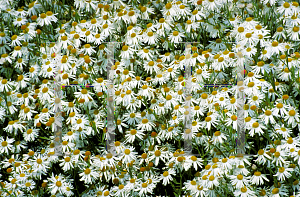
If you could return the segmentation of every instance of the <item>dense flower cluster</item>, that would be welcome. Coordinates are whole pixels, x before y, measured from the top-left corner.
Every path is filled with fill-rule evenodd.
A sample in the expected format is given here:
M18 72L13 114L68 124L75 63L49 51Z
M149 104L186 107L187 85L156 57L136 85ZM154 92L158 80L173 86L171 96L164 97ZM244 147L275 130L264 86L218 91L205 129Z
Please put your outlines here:
M0 6L0 126L0 196L160 196L210 196L272 197L287 196L300 197L300 135L299 103L300 99L300 38L300 3L280 0L196 0L168 1L136 0L124 1L78 0L70 1L46 0L28 1L2 0ZM114 106L116 130L115 155L106 150L107 130L106 126L107 102L107 71L109 42L116 42L114 50ZM92 87L80 86L62 87L62 157L55 154L53 127L56 122L55 114L57 106L55 95L55 77L59 77L64 84L91 84ZM245 146L247 155L237 155L236 147L237 115L238 104L237 91L243 91L245 95L244 110L246 141ZM185 121L190 113L185 105L186 99L191 99L191 114L192 154L184 154ZM187 63L192 65L191 98L185 94L187 80L185 76ZM236 81L237 68L242 66L244 77L244 81ZM190 54L185 53L189 42ZM220 84L212 87L204 84ZM61 70L57 72L58 64Z

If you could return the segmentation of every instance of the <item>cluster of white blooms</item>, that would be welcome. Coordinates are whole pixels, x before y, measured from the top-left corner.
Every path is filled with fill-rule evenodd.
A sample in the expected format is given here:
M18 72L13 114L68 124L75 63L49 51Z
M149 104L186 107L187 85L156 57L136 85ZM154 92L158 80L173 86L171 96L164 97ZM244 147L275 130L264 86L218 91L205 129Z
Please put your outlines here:
M280 0L146 0L108 0L39 0L33 1L1 0L0 8L0 196L84 196L184 196L202 197L207 196L275 197L286 196L300 197L300 120L299 116L300 94L300 27L300 3ZM115 154L108 151L105 143L108 139L107 122L108 78L107 67L111 50L109 43L115 43L113 51L115 134ZM244 110L245 154L237 154L236 134L239 127L237 111L240 107ZM54 126L58 121L56 115L57 102L62 105L61 155L56 154ZM187 120L191 117L192 154L186 154L184 146ZM57 77L61 78L63 98L58 100L55 96L55 81ZM186 77L188 63L192 68L190 97L186 94L188 81ZM245 97L243 106L238 106L237 91L242 91ZM237 81L236 75L244 75L244 81ZM239 67L244 67L242 74L237 72ZM191 100L190 107L185 105L187 99Z

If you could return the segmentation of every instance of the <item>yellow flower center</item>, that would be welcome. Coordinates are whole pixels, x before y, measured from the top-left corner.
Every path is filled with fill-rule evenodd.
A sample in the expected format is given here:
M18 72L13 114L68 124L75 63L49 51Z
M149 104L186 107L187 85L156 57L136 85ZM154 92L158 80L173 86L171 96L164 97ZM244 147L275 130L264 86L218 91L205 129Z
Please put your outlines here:
M129 149L125 149L124 153L127 155L129 155L131 151Z
M122 48L123 51L127 51L128 50L128 46L126 45L125 44Z
M205 93L204 92L201 96L202 99L207 99L208 97L209 96Z
M163 174L164 177L167 177L169 175L168 171L165 171Z
M240 189L242 191L240 192L246 193L247 192L247 188L245 186Z
M274 156L278 158L280 156L280 152L276 152L275 151Z
M42 164L42 159L38 159L35 161L39 164Z
M239 27L238 30L239 34L240 33L244 32L244 27Z
M6 147L8 145L7 141L4 141L1 143L2 147Z
M293 31L296 32L298 32L299 31L299 27L293 27Z
M273 113L269 110L266 110L265 113L265 115L269 116Z
M212 175L212 176L209 177L209 180L212 181L216 178Z
M231 118L232 121L236 121L237 120L237 116L236 115L232 115Z
M31 134L32 133L32 129L28 129L27 132L27 134Z
M244 179L243 178L243 175L239 174L238 176L237 174L237 179L240 180Z
M65 159L64 157L65 162L69 162L70 161L70 157L66 157Z
M220 136L221 134L221 132L219 131L217 131L213 134L216 136Z
M253 174L256 176L261 176L261 172L257 171Z
M278 46L278 42L277 41L273 41L272 44L273 47L277 47Z
M167 3L165 6L166 9L171 9L172 5L171 3Z
M167 95L166 98L166 100L171 100L172 98L172 96L171 95Z
M244 36L247 38L251 38L252 36L252 34L250 33L248 33Z
M134 11L130 11L128 14L128 16L132 16L136 13Z
M206 122L210 122L211 121L211 117L206 117L205 120Z
M249 82L248 85L248 87L253 87L254 86L254 82Z
M290 116L295 116L296 112L295 110L290 110L289 113Z
M61 187L62 185L61 181L57 181L56 184L57 187Z
M292 144L293 142L293 141L292 137L289 137L289 139L287 141L288 144Z
M252 124L253 129L254 128L258 128L259 126L259 124L260 123L256 122Z
M90 174L91 172L92 171L88 168L86 169L85 169L84 173L86 174Z
M156 150L155 152L155 156L157 156L157 157L161 155L161 151L160 150Z
M284 8L289 8L290 6L291 5L287 2L286 1L283 5Z
M40 14L40 18L42 18L42 19L46 18L47 15L45 13L41 13L43 14Z
M174 31L173 34L173 36L178 36L179 34L179 32L178 31Z
M137 133L138 132L134 129L133 128L130 132L131 135L136 135Z

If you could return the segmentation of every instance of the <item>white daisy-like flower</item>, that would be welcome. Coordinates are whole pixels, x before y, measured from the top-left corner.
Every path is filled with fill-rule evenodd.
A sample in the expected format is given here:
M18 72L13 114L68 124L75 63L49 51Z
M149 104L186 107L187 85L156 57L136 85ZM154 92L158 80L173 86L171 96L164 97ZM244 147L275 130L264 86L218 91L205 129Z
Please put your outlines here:
M276 166L280 166L281 167L285 165L288 161L287 162L286 158L288 155L285 150L281 150L280 146L279 148L278 146L277 149L272 158L273 158L272 163L275 163Z
M120 56L122 58L126 59L130 59L133 55L135 51L135 49L132 49L131 46L125 45L122 47L122 50Z
M48 17L47 16L45 13L41 13L37 20L38 25L42 26L46 25L50 25L51 23L51 19Z
M34 141L38 136L38 130L40 129L28 129L27 131L23 133L23 134L25 141Z
M25 105L23 109L21 108L19 115L20 120L30 120L32 117L33 113L38 113L31 108L33 107L25 107Z
M123 184L118 185L120 186L116 186L112 187L111 191L113 191L116 196L125 197L129 197L130 194L128 194L127 189Z
M212 114L208 116L207 116L203 122L202 123L202 127L207 128L209 130L211 130L212 125L213 126L215 127L218 123L219 121L217 120L217 116L216 114Z
M285 49L284 47L284 43L279 43L279 42L275 40L276 41L270 42L268 43L266 47L267 47L266 50L269 51L270 51L270 56L275 55L273 54L277 54L277 56L280 52L283 53L284 53Z
M92 168L86 168L83 172L79 174L80 178L81 176L80 181L84 181L85 184L89 184L93 183L99 178L99 174Z
M65 189L66 183L66 178L61 175L54 176L53 172L52 175L50 178L49 177L47 181L48 183L50 182L49 186L48 187L50 191L51 194L54 195L58 192L60 194L62 194L64 189Z
M147 118L143 118L141 122L137 125L137 129L139 129L149 131L154 127L155 127L155 125L152 120L150 120Z
M286 125L282 124L281 123L281 127L278 123L274 128L274 129L276 133L281 135L284 139L287 139L292 134L292 130L289 128L284 126Z
M26 24L27 22L28 21L24 18L21 17L17 18L15 21L14 19L13 25L15 26L19 26L19 27Z
M140 114L138 113L133 112L135 111L129 111L129 113L125 113L124 115L125 119L123 120L129 122L127 123L131 125L139 122L141 118Z
M89 124L89 122L87 118L88 117L83 116L82 117L77 119L75 123L75 121L73 122L72 123L72 128L73 130L77 130L81 128L82 129L86 129L86 128Z
M23 121L16 120L14 121L9 121L7 126L3 128L3 130L9 133L14 133L14 135L17 135L18 131L22 131L21 132L25 131L26 128L22 125L22 123Z
M152 74L153 72L157 72L159 71L159 67L156 65L158 65L157 63L153 61L148 61L150 62L145 62L144 64L144 68L146 72Z
M76 98L80 99L84 99L86 103L87 102L91 100L93 100L92 96L90 96L94 94L86 89L83 89L79 92L75 92L74 94Z
M131 33L131 34L126 36L125 41L125 43L131 46L134 46L134 49L136 49L140 48L140 42L142 38L142 35L138 35L135 33Z
M190 156L189 158L188 156L187 163L191 163L189 164L192 165L197 172L198 167L202 167L203 166L203 162L202 164L203 160L200 158L195 157L197 156Z
M234 191L234 195L236 196L247 197L255 197L256 195L257 194L248 187L245 186L241 188Z
M291 123L292 127L292 128L296 127L296 122L300 122L299 119L299 114L298 109L294 108L295 107L290 107L290 109L284 119L286 122L287 120L288 125L290 125Z
M123 128L122 127L128 128L129 126L128 125L124 123L124 121L125 123L124 118L120 118L122 119L118 118L116 123L117 125L118 131L122 133L123 133Z
M13 146L12 144L15 140L11 138L11 139L6 137L6 141L1 135L0 140L0 153L3 154L3 153L5 154L9 154L9 151L11 151Z
M168 37L169 40L173 43L178 43L182 41L182 37L183 38L185 37L183 33L177 31L173 31Z
M69 152L75 148L75 144L71 142L65 141L63 141L61 145L62 150L65 154L65 152Z
M271 110L267 109L262 111L264 111L264 114L260 115L259 117L264 123L264 124L268 125L266 124L272 123L270 124L275 124L276 122L274 118L275 116L277 119L277 115L276 117Z
M252 94L247 103L250 105L254 105L259 106L259 105L262 101L263 100L264 100L265 95L259 92L257 93L259 94Z
M281 6L277 8L277 11L281 14L286 15L284 16L289 16L293 15L293 10L291 4L288 2L283 1L281 4Z
M154 9L154 8L146 6L144 6L140 8L141 12L140 15L141 13L141 19L149 19L149 14L155 14Z
M124 148L119 158L123 160L122 161L126 163L130 163L132 160L136 160L136 156L137 152L134 152L134 148L133 147L129 147L129 148L124 149L126 148Z
M90 56L96 52L90 44L85 44L84 47L81 52L89 55Z
M32 180L26 180L23 187L24 187L24 189L28 191L32 191L35 187L35 182Z
M272 159L270 155L267 154L265 150L261 149L257 152L259 153L254 157L257 157L256 161L255 159L254 161L260 164L265 164L267 161L267 159L270 160Z
M70 132L66 132L68 133L64 136L62 138L63 141L68 141L73 142L77 140L78 139L78 135L77 137L73 131L68 131Z
M288 107L287 105L280 102L276 102L276 107L274 108L272 108L272 112L273 110L275 115L279 115L279 112L281 117L281 118L285 118L288 113Z
M41 174L45 174L47 173L47 169L51 168L50 167L50 163L45 156L43 156L39 154L40 155L34 156L32 157L34 158L29 160L31 161L33 165L33 169L36 174L36 178L37 177L41 178Z
M154 97L154 89L152 87L145 84L145 85L142 86L141 89L140 89L138 94L145 97L147 99L153 99Z
M183 18L190 15L191 11L189 7L188 8L187 4L182 4L184 3L178 4L176 2L176 7L178 15L177 14L178 19Z
M127 110L136 111L136 109L141 107L141 102L142 104L141 100L136 99L132 99L128 105L126 107Z
M253 184L258 185L262 185L264 184L264 180L265 181L269 182L269 180L265 175L258 171L257 171L255 172L254 173L254 174L251 178L250 182Z
M151 154L153 154L149 157L149 161L153 161L156 167L161 159L164 162L166 162L167 157L168 158L167 154L168 154L167 152L162 150L163 149L159 150L158 151L157 145L152 152L151 150Z
M104 38L109 36L110 35L114 34L115 33L114 24L105 24L103 25L102 26L102 30L100 34L100 36Z
M22 52L22 47L20 46L15 46L14 49L15 50L11 52L11 57L16 58L21 58L23 54L22 55L23 50Z
M262 124L264 123L255 122L253 123L251 128L249 128L250 130L249 134L252 138L255 134L258 134L260 136L264 134L264 131L262 131L268 129Z
M152 193L152 192L155 187L156 186L152 184L148 184L148 181L140 183L139 194L141 196L144 194L151 193Z
M11 81L6 80L8 79L1 79L0 90L2 92L4 92L4 89L7 93L8 92L11 90L12 90L12 88L13 82Z
M212 139L212 143L215 145L219 143L222 144L225 139L226 142L227 138L226 135L223 133L219 131L216 131L214 134L214 135Z
M240 174L236 175L229 175L229 176L231 180L231 184L237 188L238 189L240 189L244 187L245 186L249 186L249 178L251 177L246 177Z
M132 10L128 12L126 19L128 24L131 23L136 24L138 16L136 12Z
M299 30L299 26L295 26L292 28L288 29L288 35L291 39L291 40L295 41L299 41L299 35L300 31Z
M285 166L283 167L278 168L278 172L274 175L272 176L276 176L279 181L283 181L287 178L289 178L293 175L289 172L293 172L295 170L292 168L288 168L287 165L283 165Z
M168 170L163 173L160 177L161 180L163 180L163 185L165 186L169 184L171 180L172 182L173 178L174 177L171 177L176 175L176 174L175 170L173 168L169 168Z
M148 32L144 32L143 37L143 41L148 44L151 45L152 45L156 43L157 43L158 39L158 36L155 32L149 31Z
M282 149L288 151L288 152L292 152L300 146L300 144L298 140L298 137L294 138L290 137L286 140L282 140L283 146L282 144Z
M140 130L137 131L136 129L131 129L131 130L126 132L127 134L125 136L125 142L133 143L137 138L141 140L143 139L144 133Z
M260 83L251 81L251 82L248 83L244 90L245 94L248 95L259 94L259 87L257 86L260 86Z
M201 4L203 4L203 7L211 11L218 10L221 6L222 8L222 1L205 1Z
M176 16L177 12L176 5L175 7L174 3L167 3L161 11L163 15L163 16L167 16L167 18L171 20L173 16Z
M11 42L10 46L12 47L21 46L22 45L21 41L23 41L23 36L13 35L11 38Z

